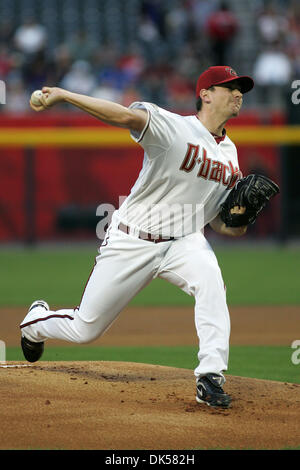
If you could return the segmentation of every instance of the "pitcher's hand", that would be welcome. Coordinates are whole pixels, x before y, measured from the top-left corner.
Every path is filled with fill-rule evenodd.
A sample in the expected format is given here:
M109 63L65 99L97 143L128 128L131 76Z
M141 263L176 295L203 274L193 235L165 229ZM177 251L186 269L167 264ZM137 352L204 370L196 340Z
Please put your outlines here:
M54 105L56 104L64 101L64 93L66 91L62 89L57 87L46 87L46 86L42 88L42 92L43 94L40 100L42 102L38 105L34 105L31 100L30 103L30 107L35 111L42 111L50 108Z

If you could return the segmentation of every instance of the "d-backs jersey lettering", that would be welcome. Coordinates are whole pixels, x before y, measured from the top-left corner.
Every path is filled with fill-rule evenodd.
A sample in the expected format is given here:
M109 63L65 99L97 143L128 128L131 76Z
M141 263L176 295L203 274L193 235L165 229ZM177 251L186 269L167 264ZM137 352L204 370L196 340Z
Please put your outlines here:
M114 216L127 225L135 226L144 231L157 235L181 237L203 229L205 225L215 218L219 212L221 205L236 182L241 176L239 169L236 147L227 135L218 145L216 140L195 115L187 116L182 116L163 109L153 104L145 102L135 102L129 107L134 108L145 109L148 114L147 122L143 131L139 134L131 132L132 138L144 148L144 157L142 169L130 193Z

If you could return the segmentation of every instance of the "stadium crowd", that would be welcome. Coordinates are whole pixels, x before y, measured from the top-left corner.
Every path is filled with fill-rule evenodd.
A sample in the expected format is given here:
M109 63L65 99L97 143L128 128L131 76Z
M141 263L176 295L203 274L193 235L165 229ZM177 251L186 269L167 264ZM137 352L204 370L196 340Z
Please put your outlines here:
M135 39L122 48L108 41L100 44L82 29L76 30L53 48L48 40L49 30L34 17L25 18L22 24L15 25L3 19L0 25L0 79L4 81L7 88L6 105L0 107L2 112L28 112L28 100L33 90L41 88L43 84L63 87L73 91L115 101L126 105L141 98L185 113L195 108L195 81L200 71L211 65L229 64L239 69L239 55L231 56L232 47L238 43L242 26L230 3L216 0L190 0L174 1L174 7L168 10L164 8L164 3L156 0L141 0ZM256 44L256 55L250 70L242 71L253 75L258 88L257 104L282 106L281 91L300 75L300 5L297 0L265 2L257 0L255 12L256 31L252 39Z

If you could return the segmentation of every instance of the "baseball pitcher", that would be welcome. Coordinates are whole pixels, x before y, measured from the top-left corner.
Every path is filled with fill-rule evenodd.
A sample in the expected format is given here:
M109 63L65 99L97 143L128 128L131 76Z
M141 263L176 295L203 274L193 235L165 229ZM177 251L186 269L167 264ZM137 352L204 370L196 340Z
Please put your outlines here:
M21 325L21 344L25 358L31 362L37 361L43 353L45 339L52 338L79 343L89 343L104 333L136 294L155 278L162 278L177 286L195 299L194 316L199 343L198 364L195 370L197 402L225 408L230 406L231 398L223 389L228 362L230 322L223 279L214 253L204 235L204 227L209 224L218 233L234 237L243 235L266 203L279 190L276 184L258 175L242 178L235 145L226 134L225 125L228 119L238 116L243 100L243 95L255 86L251 77L239 76L230 66L214 66L203 72L198 79L196 89L196 115L180 116L147 102L135 102L127 108L119 104L78 94L59 88L44 87L39 104L29 103L36 112L47 110L58 103L69 103L110 125L128 129L133 140L144 148L144 159L142 169L128 197L114 213L78 308L52 311L44 300L34 301Z

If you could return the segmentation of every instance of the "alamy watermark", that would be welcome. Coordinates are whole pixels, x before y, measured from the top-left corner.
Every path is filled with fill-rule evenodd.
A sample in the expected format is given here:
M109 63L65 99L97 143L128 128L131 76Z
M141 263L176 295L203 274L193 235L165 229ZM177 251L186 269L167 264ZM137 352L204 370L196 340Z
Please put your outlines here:
M293 104L297 105L300 104L300 80L294 80L291 85L291 88L296 90L292 93L291 99Z
M294 340L291 345L291 349L292 348L296 350L292 353L291 359L291 362L295 365L299 365L300 363L300 340Z
M4 81L0 80L0 105L2 104L6 104L6 85Z
M121 205L120 219L127 221L132 228L132 233L135 233L137 229L135 221L140 221L142 227L150 227L143 232L149 232L158 238L161 234L164 238L180 238L194 232L202 231L204 226L204 209L203 204L152 204L148 205L142 204L136 204L132 207L126 202L122 207L125 197L121 196L119 199L119 208ZM104 240L107 229L111 222L112 216L116 209L114 205L107 203L103 203L97 207L96 216L101 218L96 227L96 232L98 239Z
M0 363L5 363L6 361L6 345L4 341L0 340Z

